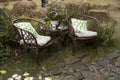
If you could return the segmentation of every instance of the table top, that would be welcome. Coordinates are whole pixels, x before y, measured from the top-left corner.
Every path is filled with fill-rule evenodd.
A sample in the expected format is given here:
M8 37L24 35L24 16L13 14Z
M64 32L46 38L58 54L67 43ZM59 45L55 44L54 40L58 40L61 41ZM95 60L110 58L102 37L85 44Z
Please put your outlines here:
M56 30L56 28L52 28L51 26L49 27L48 27L45 29L40 29L42 30L51 31L52 32L56 32L61 31L68 30L68 26L58 26Z

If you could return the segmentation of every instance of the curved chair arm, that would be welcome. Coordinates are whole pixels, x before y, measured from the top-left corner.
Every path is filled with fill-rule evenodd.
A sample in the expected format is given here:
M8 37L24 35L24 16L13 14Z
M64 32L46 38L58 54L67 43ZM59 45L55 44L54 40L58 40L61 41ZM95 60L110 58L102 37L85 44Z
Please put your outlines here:
M75 35L74 29L73 28L70 22L67 20L67 22L69 33L69 37L73 39L74 39Z

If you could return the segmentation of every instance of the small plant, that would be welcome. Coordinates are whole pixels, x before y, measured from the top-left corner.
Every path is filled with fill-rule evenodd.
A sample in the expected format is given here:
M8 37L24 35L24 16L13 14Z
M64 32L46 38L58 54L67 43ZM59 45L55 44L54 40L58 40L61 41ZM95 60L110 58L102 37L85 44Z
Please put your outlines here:
M59 20L60 17L59 16L56 11L51 11L46 15L48 16L50 20Z
M110 45L112 41L112 37L114 33L115 29L114 31L115 27L114 29L115 26L115 23L111 22L107 23L105 23L101 24L99 32L99 38L100 42L104 45Z
M60 19L64 18L65 14L66 14L65 10L65 6L64 8L63 6L58 3L60 2L53 2L53 4L51 4L47 10L47 15L50 20L62 20Z

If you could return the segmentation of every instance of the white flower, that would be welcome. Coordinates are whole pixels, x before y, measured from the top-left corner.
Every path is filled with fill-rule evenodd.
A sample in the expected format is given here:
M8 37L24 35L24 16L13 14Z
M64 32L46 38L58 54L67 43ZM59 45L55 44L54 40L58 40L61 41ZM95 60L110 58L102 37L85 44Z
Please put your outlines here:
M42 76L40 74L38 78L41 80L42 78Z
M15 80L13 78L9 78L6 80Z
M29 73L26 72L22 75L25 76L29 76Z
M12 78L16 79L17 80L21 80L21 75L15 74L11 76L13 77Z
M46 70L46 69L43 65L42 68L45 72Z
M12 74L12 78L16 78L14 77L18 76L18 74L14 74L13 76Z
M35 78L31 77L25 77L24 80L33 80Z
M14 78L17 80L21 80L21 75L19 75Z
M8 72L5 70L0 70L1 75L2 74L6 74Z
M52 80L52 78L50 77L45 77L45 80Z

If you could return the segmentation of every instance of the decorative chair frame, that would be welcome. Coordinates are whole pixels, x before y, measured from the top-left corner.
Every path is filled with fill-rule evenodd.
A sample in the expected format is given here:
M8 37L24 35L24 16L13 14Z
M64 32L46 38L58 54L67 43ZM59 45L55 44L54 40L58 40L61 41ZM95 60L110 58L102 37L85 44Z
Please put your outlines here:
M95 45L97 48L96 44L97 46L97 42L98 36L86 37L80 37L76 36L71 22L71 19L74 18L81 20L92 20L93 23L91 24L92 28L91 26L91 31L94 31L98 33L99 29L99 24L98 20L94 17L86 15L72 15L74 16L70 16L67 18L67 22L69 29L69 36L72 40L72 52L75 53L75 47L77 46L75 46L78 40L81 41L95 40Z
M15 31L18 35L19 37L19 41L22 39L24 43L24 45L23 45L25 50L27 50L29 48L33 49L35 52L35 62L38 66L39 64L39 49L48 47L48 51L51 51L49 50L51 45L54 43L59 45L60 46L59 40L57 38L53 39L52 39L46 43L46 44L42 46L38 45L37 41L34 35L31 33L23 29L19 28L14 25L14 23L23 22L32 22L37 23L38 26L38 29L41 29L39 28L40 26L44 26L44 28L46 28L44 24L37 20L30 18L25 18L27 19L22 18L16 19L12 21L12 25ZM44 34L46 33L41 30L39 30L39 32L41 35L46 35ZM24 37L25 36L27 37Z

